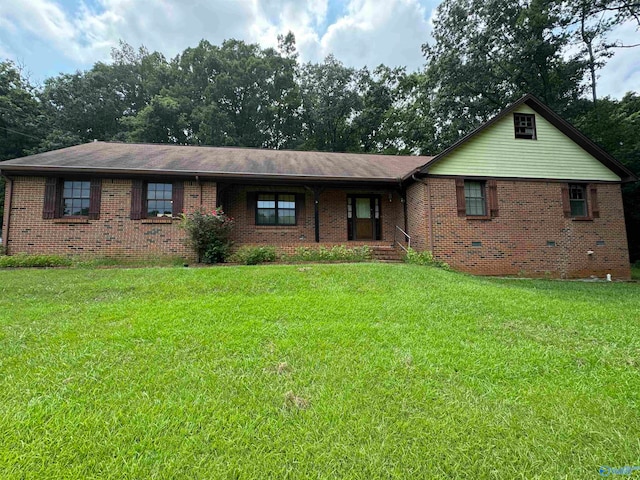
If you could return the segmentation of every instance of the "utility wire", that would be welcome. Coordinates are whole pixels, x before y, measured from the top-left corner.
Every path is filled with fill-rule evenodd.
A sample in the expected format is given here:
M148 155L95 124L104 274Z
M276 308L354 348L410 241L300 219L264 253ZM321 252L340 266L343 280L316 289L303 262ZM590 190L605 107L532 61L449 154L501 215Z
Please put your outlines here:
M44 139L35 137L34 136L23 133L4 126L0 126L0 128L4 129L10 132L20 135L39 141L41 141Z

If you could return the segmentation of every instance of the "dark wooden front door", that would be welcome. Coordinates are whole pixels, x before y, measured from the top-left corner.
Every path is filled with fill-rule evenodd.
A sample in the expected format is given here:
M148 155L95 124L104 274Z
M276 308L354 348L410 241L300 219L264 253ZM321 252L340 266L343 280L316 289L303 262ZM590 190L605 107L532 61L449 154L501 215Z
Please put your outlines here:
M380 201L378 196L371 196L355 195L348 197L347 211L348 221L348 239L361 241L366 240L376 240L380 239Z

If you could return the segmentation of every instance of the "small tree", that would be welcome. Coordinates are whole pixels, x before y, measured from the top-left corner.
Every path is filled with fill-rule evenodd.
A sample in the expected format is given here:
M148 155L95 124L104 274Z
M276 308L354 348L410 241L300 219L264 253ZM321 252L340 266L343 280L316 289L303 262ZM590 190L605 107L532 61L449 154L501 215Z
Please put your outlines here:
M197 210L188 214L182 214L182 222L181 226L188 232L190 244L196 252L198 262L211 263L217 263L224 262L229 253L232 243L229 238L235 222L232 218L226 215L221 208L217 208L211 212L206 212L203 210Z

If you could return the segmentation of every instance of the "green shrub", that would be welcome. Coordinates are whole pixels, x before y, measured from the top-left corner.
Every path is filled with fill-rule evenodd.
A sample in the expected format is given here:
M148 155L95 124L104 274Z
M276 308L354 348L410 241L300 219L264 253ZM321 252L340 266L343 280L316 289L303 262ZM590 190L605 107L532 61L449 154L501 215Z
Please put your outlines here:
M340 245L329 248L325 247L312 248L306 247L300 247L296 249L294 254L289 257L290 260L297 261L346 262L354 262L371 260L373 252L369 246L356 247L348 248L344 245Z
M277 260L277 255L275 247L269 246L253 247L246 246L242 247L230 257L230 261L247 265L254 265L269 262L273 262Z
M22 253L10 256L0 256L0 268L36 267L50 267L69 266L73 263L70 259L56 255L32 255Z
M199 262L210 263L215 263L224 262L229 254L232 243L229 238L234 225L234 220L223 212L220 207L209 213L199 210L193 212L189 214L183 214L181 226L187 231L189 238L189 242L196 253Z
M425 251L419 252L409 247L406 254L404 257L404 261L407 263L421 265L428 265L438 267L446 270L450 270L450 267L447 263L435 260L431 251Z

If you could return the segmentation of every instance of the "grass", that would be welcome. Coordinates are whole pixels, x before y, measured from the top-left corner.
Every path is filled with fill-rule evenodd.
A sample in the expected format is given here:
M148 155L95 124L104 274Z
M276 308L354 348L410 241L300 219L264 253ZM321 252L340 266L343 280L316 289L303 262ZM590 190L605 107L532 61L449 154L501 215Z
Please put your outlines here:
M0 270L0 478L597 478L600 466L640 465L640 285L632 284L477 278L417 265L349 264L207 268Z

